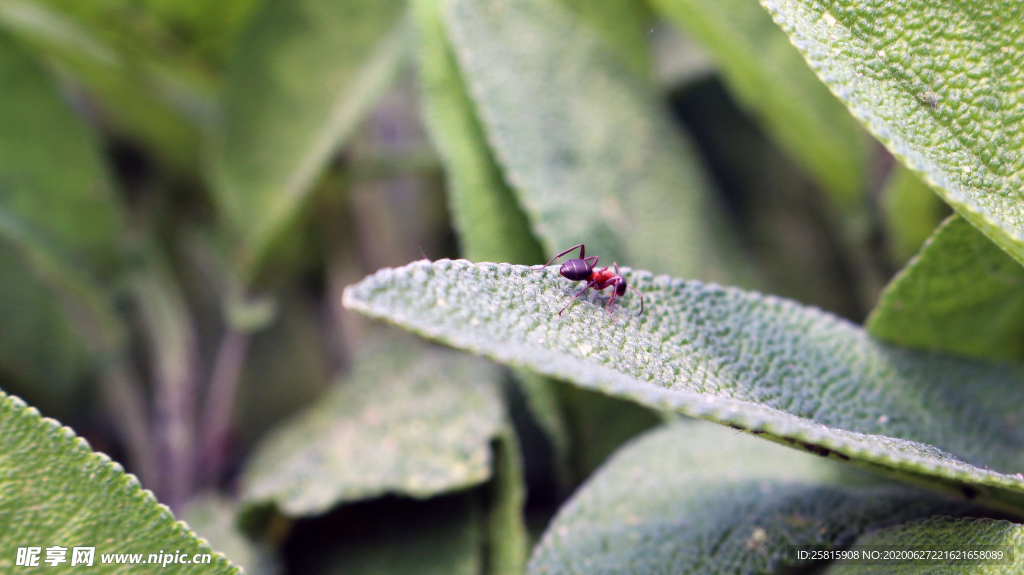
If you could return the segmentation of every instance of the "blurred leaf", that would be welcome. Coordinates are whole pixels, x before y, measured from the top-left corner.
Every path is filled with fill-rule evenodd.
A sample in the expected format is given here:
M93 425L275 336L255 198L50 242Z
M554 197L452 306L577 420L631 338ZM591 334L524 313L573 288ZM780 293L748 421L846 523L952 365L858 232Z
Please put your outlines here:
M952 562L927 567L925 563L884 565L834 565L825 572L830 575L852 574L861 575L885 574L890 575L933 573L941 573L951 575L975 575L1020 572L1020 557L1024 550L1024 526L1008 521L970 518L956 519L948 517L932 517L865 534L855 542L859 545L916 546L964 548L968 546L1007 545L1011 547L1013 558L1011 563L986 565L978 564L958 565Z
M217 493L206 493L192 498L181 512L181 517L193 531L243 569L247 575L272 575L282 572L277 559L272 552L253 542L237 527L238 510L237 505Z
M198 125L209 113L208 97L200 91L177 83L173 88L160 80L141 62L136 61L138 54L123 54L92 35L89 30L63 14L39 3L20 0L1 0L0 5L0 22L66 76L72 77L92 95L102 111L106 127L122 136L137 139L180 170L197 170L199 137Z
M416 53L424 119L435 147L442 157L448 178L447 197L454 225L459 235L461 255L473 261L505 261L515 263L533 263L543 258L543 253L530 231L529 224L491 155L483 133L462 83L457 65L447 43L440 13L441 0L415 0L412 5L416 24Z
M865 174L868 138L840 102L835 99L807 67L797 50L790 45L789 38L776 27L755 0L654 0L653 4L669 19L701 41L716 61L726 82L739 101L758 118L773 137L801 163L844 208L860 201L866 189Z
M707 52L695 39L675 28L659 20L649 32L649 38L654 66L654 75L658 84L666 91L671 91L712 76L716 70Z
M590 0L560 0L574 12L581 22L591 28L604 43L605 48L620 58L622 63L626 65L640 78L647 78L652 75L653 65L646 41L650 33L652 26L656 26L651 12L645 2L637 0L604 0L595 2Z
M414 504L374 506L374 512L358 519L359 530L350 537L347 532L340 542L332 545L336 551L325 568L312 570L319 575L478 575L486 572L483 542L484 537L479 498L475 492L453 496L435 498Z
M109 273L117 261L123 222L122 207L114 192L96 139L62 101L43 69L6 35L0 30L0 102L0 156L0 209L15 215L44 238L96 273Z
M0 508L0 540L12 545L67 548L67 561L56 568L43 563L47 553L40 553L40 564L49 573L80 573L81 566L71 566L71 548L77 546L96 547L92 573L124 573L125 565L101 564L101 553L140 553L146 558L152 553L181 551L190 557L197 553L213 553L208 545L175 519L166 507L159 504L149 492L141 489L137 480L104 455L91 451L85 441L75 436L73 431L51 419L45 419L18 399L0 392L0 459L5 463L0 470L0 492L4 493ZM189 574L240 573L222 555L214 554L212 565L170 564L163 567L161 572ZM0 558L0 570L15 572L15 547L6 547Z
M251 14L262 3L257 0L143 0L134 4L145 7L145 12L156 25L167 31L185 55L219 71L225 64L230 51Z
M568 486L570 482L569 460L570 456L570 433L566 419L562 411L562 402L557 394L555 381L541 376L531 371L518 369L514 371L515 380L525 400L527 410L546 436L552 452L552 464L559 481L563 486Z
M144 61L162 69L179 82L212 88L239 26L245 22L249 6L255 4L254 0L169 0L109 0L86 2L75 0L29 0L61 13L125 56L140 62ZM196 50L211 39L203 36L204 32L173 16L169 8L171 4L176 4L180 13L191 8L198 8L204 12L200 17L208 30L220 27L221 37L214 40L223 51L219 53Z
M742 112L719 79L708 78L678 91L672 98L673 106L681 120L700 145L702 154L726 197L732 198L738 209L743 233L765 276L768 292L820 307L859 322L874 303L874 299L861 306L848 261L842 250L838 227L829 223L827 201L805 172L797 167L792 157L758 128L748 115Z
M943 219L945 206L936 194L913 173L902 165L897 164L888 178L882 191L881 205L885 219L886 236L890 258L898 267L902 267L921 247L925 240L932 234Z
M246 505L272 501L289 517L321 513L342 502L368 499L392 492L422 498L481 484L491 476L492 457L490 444L501 432L504 417L500 393L496 385L497 368L478 359L439 349L431 349L411 343L392 343L360 359L351 374L314 407L278 429L260 445L244 473L242 497Z
M47 285L25 268L24 262L7 245L0 247L0 326L0 367L5 377L0 387L19 394L50 415L69 416L68 408L75 399L73 391L86 369L87 364L82 343Z
M927 241L919 254L892 280L865 324L871 335L901 345L984 358L1021 360L1024 355L1024 268L1016 261L960 216L951 216Z
M441 260L432 264L418 261L402 268L383 270L344 291L344 306L370 316L391 321L421 335L507 363L646 405L766 433L766 438L862 465L913 482L963 495L988 505L1019 509L1024 503L1024 476L1013 476L1024 457L1024 430L1016 420L1018 403L1024 400L1024 370L1015 366L976 362L894 348L871 339L859 327L814 309L770 296L639 272L624 271L626 279L646 295L647 314L636 318L637 296L629 296L610 318L599 296L584 297L560 317L555 312L572 296L573 288L551 268L542 274L526 267Z
M493 478L489 486L491 505L488 518L488 573L496 575L522 575L528 550L527 533L523 513L526 497L526 488L524 482L520 448L515 433L510 425L506 425L500 432L493 444L494 454L494 465Z
M574 573L602 574L621 573L775 573L785 561L789 545L843 545L865 531L940 512L961 514L966 506L919 490L870 482L844 466L704 423L673 423L638 438L620 450L563 506L534 551L528 569L529 574Z
M97 354L109 354L120 342L123 328L110 307L109 294L90 276L109 278L119 262L123 215L119 199L115 197L96 139L70 111L45 73L13 40L0 31L0 122L0 239L3 243L4 289L0 360L25 386L45 382L49 387L29 395L66 394L80 373L83 348Z
M229 71L223 102L223 123L212 144L210 178L228 228L240 243L236 257L243 284L248 282L272 239L301 208L315 180L334 151L351 134L360 118L394 75L403 51L402 2L397 0L345 2L334 0L271 0L257 13L237 47L238 56Z
M1003 0L981 4L966 2L943 5L941 9L926 0L884 4L862 0L830 0L821 3L802 0L764 0L764 5L802 53L812 69L885 146L945 199L954 209L1014 257L1024 263L1024 203L1017 201L1024 171L1024 156L1019 152L1024 110L1017 99L1024 82L1024 48L1020 44L1019 2Z
M732 279L739 264L721 236L719 216L708 194L708 186L688 142L672 129L670 120L659 107L651 86L619 63L618 58L605 50L604 43L569 11L551 0L469 2L454 0L445 14L451 41L493 150L546 252L553 253L582 242L606 264L619 260L664 271L716 280Z
M280 300L281 308L276 321L264 330L252 335L251 345L239 384L232 428L242 452L249 449L272 428L293 414L321 397L332 383L332 370L323 339L323 330L320 324L318 302L296 293L294 287L288 291L282 290Z
M662 418L653 410L629 401L559 382L554 390L558 395L570 433L572 449L570 453L571 483L575 484L585 479L596 469L621 445L634 436L662 422Z

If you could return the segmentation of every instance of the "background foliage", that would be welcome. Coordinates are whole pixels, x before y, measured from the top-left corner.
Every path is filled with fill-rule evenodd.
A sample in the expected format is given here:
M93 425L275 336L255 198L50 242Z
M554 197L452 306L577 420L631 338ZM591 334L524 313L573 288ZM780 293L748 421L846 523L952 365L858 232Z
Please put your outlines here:
M1023 301L1024 202L1021 198L1024 19L1016 2L876 2L872 0L93 0L0 0L0 493L0 568L11 569L19 545L97 545L99 552L148 553L172 547L218 550L216 572L283 573L764 573L786 568L786 546L888 541L1007 544L1022 557L1020 517L1024 516ZM606 295L589 294L558 316L579 285L526 267L580 242L644 293L644 315L633 292L605 313ZM378 318L463 351L442 348L362 317Z

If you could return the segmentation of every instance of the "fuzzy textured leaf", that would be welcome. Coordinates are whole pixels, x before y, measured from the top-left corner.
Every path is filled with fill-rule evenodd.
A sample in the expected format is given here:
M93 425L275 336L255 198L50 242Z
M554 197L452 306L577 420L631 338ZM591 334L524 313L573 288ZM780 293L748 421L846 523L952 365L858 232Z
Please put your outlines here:
M334 151L354 129L359 119L395 72L401 54L400 25L404 3L396 0L362 0L354 2L331 0L271 0L255 16L238 47L239 56L230 69L225 90L223 123L217 138L213 138L211 176L215 194L232 229L242 244L238 265L243 276L252 273L274 236L298 212L317 176Z
M643 435L618 451L561 509L548 528L529 562L528 573L535 575L577 573L598 574L773 573L785 562L788 545L840 545L849 543L861 533L936 513L961 514L967 506L920 490L881 483L846 466L749 437L705 422L673 423Z
M528 264L542 260L543 253L531 233L529 224L512 191L505 183L500 167L495 162L460 76L458 66L450 49L441 18L441 0L414 0L412 10L416 24L417 43L416 58L422 96L423 118L431 139L445 166L448 182L446 195L455 228L458 234L461 254L472 261L503 261Z
M1019 200L1024 183L1024 155L1021 150L1024 133L1024 105L1017 96L1024 90L1024 33L1017 0L944 3L940 7L931 1L879 2L868 0L761 0L823 82L884 145L944 198L953 208L1014 257L1024 263L1024 203Z
M613 317L604 311L603 297L586 296L559 317L558 312L576 288L551 269L539 273L523 266L442 260L383 270L346 290L344 305L372 317L388 320L424 336L504 362L642 403L761 432L767 438L844 460L993 505L1014 508L1024 505L1024 476L1013 476L1024 468L1024 433L1015 410L1024 398L1024 369L1017 366L971 361L888 346L869 337L861 328L818 310L775 297L640 272L624 271L626 279L644 293L646 312L640 318L635 294L620 302Z
M409 344L396 344L382 347L359 361L354 372L315 406L274 432L258 449L243 476L243 500L248 504L272 501L286 514L293 516L319 514L342 502L367 499L393 493L422 498L483 483L492 476L492 443L506 424L498 382L500 371L492 364L461 354Z
M74 546L95 547L94 566L87 571L98 574L127 572L125 565L101 563L101 553L139 553L146 561L150 554L179 550L190 558L195 554L213 553L212 564L169 564L160 568L160 572L179 574L232 574L241 572L181 523L130 475L103 454L92 452L85 441L52 419L43 418L20 400L0 392L0 490L4 495L0 502L0 539L4 544L0 557L0 571L12 573L25 568L15 566L17 546L67 547L66 562L54 567L44 563L46 551L40 553L39 569L51 573L81 573L84 567L69 564Z
M570 10L551 0L452 0L444 18L454 52L496 158L547 253L552 254L585 240L589 252L601 255L601 262L627 261L661 271L716 280L732 280L737 262L718 224L718 214L708 193L708 181L695 158L691 144L674 130L650 83L640 78L604 47L605 43Z
M920 253L889 284L866 323L869 334L900 345L985 358L1021 360L1024 355L1024 268L1016 261L960 216L952 216L928 240Z
M825 572L829 575L911 575L935 574L954 575L974 575L1017 574L1024 573L1024 526L1012 522L989 519L937 517L921 520L874 532L859 538L856 543L866 545L931 546L948 546L959 548L970 545L1008 545L1012 549L1014 560L1012 564L996 565L956 565L950 564L930 566L916 565L837 565Z
M709 50L734 95L763 122L768 132L830 192L842 207L859 200L866 191L864 177L869 140L863 130L844 107L808 69L800 54L755 0L656 0L653 5L671 21L694 35Z

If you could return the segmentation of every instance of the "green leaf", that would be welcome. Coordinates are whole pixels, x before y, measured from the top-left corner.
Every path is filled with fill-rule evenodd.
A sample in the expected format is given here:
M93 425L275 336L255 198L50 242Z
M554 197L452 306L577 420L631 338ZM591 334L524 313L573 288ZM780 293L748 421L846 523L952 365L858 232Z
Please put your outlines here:
M919 490L873 482L836 463L757 440L734 431L704 423L681 422L652 431L624 446L564 504L533 552L527 572L533 575L560 573L774 573L786 561L788 545L825 545L846 543L863 532L940 512L961 514L966 506Z
M257 13L237 48L238 57L229 70L223 103L223 122L211 150L211 181L224 218L239 243L237 264L245 284L274 237L301 208L323 166L353 130L361 117L395 73L403 51L401 18L404 3L398 0L345 2L334 0L271 0Z
M555 388L564 411L572 441L570 454L571 484L576 484L584 480L608 458L616 449L632 437L662 422L660 414L640 405L601 393L557 382Z
M543 253L530 231L528 222L493 158L460 77L458 68L447 42L440 14L441 0L413 0L412 5L416 26L416 53L424 122L434 145L443 160L448 178L447 197L455 229L458 233L461 254L472 261L506 261L518 263L533 263L543 259Z
M527 533L523 513L526 497L526 488L523 477L523 468L518 441L510 425L506 425L500 432L493 443L494 449L494 464L493 479L489 486L491 504L488 514L488 573L495 575L522 575L528 548Z
M567 487L571 484L569 463L571 443L568 422L563 413L562 402L557 393L559 383L530 371L521 369L513 371L515 379L522 394L529 414L544 433L550 446L552 463L557 479L562 486Z
M603 41L568 10L552 0L452 1L444 15L453 48L491 146L546 252L553 253L582 242L606 264L622 261L663 271L720 280L734 277L732 268L738 266L719 233L719 215L708 193L708 181L695 159L691 144L671 127L671 121L659 105L652 86L621 64L619 58L606 50Z
M186 522L191 529L219 550L235 564L241 567L247 575L274 575L281 572L279 561L272 551L251 541L238 527L238 505L215 492L200 494L189 501L181 512L181 519Z
M53 415L67 416L75 387L86 368L85 349L47 284L31 274L15 251L4 245L0 247L0 315L3 319L0 335L0 369L4 374L5 387L31 401L46 413Z
M1 0L0 5L0 22L64 76L70 76L85 88L102 110L106 128L124 137L140 140L176 168L193 172L198 169L199 124L209 120L212 101L202 88L162 78L160 73L139 60L144 58L137 50L127 53L121 52L93 35L91 30L68 16L37 2L17 0Z
M18 218L37 231L40 236L94 272L109 272L116 262L124 218L119 200L115 195L95 137L61 100L55 87L44 70L0 29L0 136L0 209Z
M886 236L890 258L898 267L902 267L921 247L924 242L935 230L945 217L944 209L948 210L936 194L913 173L902 165L897 164L887 179L882 191L881 206L885 220Z
M627 281L644 293L647 314L637 318L639 303L635 294L621 300L612 317L604 309L604 298L586 296L560 316L556 314L575 289L552 269L540 273L521 266L443 260L381 271L346 290L342 302L353 310L392 322L424 336L504 362L647 405L763 432L765 437L939 489L955 492L989 505L1016 508L1024 504L1024 476L1014 477L1024 457L1024 431L1016 420L1016 407L1024 397L1024 368L970 361L890 347L871 339L862 329L828 314L781 299L735 289L624 270Z
M824 83L845 103L852 113L898 158L944 198L948 204L1018 260L1024 262L1024 203L1017 201L1024 165L1024 155L1019 154L1023 112L1017 98L1024 80L1024 48L1020 44L1019 3L1013 0L980 3L960 2L937 7L926 0L883 4L858 0L762 0L764 5Z
M581 22L591 28L604 43L604 47L617 56L640 78L649 78L652 74L652 61L646 41L653 26L657 26L646 3L638 0L605 0L598 2L587 0L560 0L578 17Z
M952 216L927 241L922 250L890 283L866 322L867 329L872 335L900 345L994 359L1024 359L1024 268L1006 253L960 216Z
M958 565L951 563L939 565L930 570L921 563L911 565L901 564L875 565L836 565L825 572L830 575L852 574L863 575L883 574L888 575L931 573L942 573L952 575L974 575L1004 573L1021 573L1020 558L1024 550L1024 526L1004 520L965 518L936 517L917 521L867 534L859 538L856 543L862 545L949 547L962 550L968 546L998 545L1010 547L1013 553L1013 562L1000 565Z
M46 72L0 29L0 138L0 241L4 241L3 256L5 293L0 358L3 368L24 384L49 384L44 393L53 394L69 391L81 373L83 349L109 354L121 328L109 307L108 294L94 278L110 279L119 262L123 218L122 207L112 187L95 137L64 103Z
M730 89L740 102L758 118L772 136L817 179L841 206L848 207L860 201L866 191L865 172L868 148L866 134L840 102L835 99L807 67L797 50L792 47L787 36L779 30L755 0L654 0L655 7L671 21L692 34L709 50Z
M394 493L423 498L483 483L492 476L491 442L503 432L504 418L497 368L481 360L460 354L408 344L390 344L358 361L353 373L311 409L276 430L258 448L243 475L242 499L247 505L273 501L288 516L301 516L321 513L342 502L362 500Z
M124 573L125 565L102 564L102 554L124 553L141 554L144 562L153 554L182 552L190 558L195 554L213 553L208 545L180 522L130 475L103 454L92 452L85 441L52 419L45 419L18 399L0 392L0 492L5 493L0 503L0 540L6 544L0 557L0 570L14 573L17 547L42 546L39 565L51 573L80 573L84 568L70 565L73 546L95 547L94 565L89 573ZM214 552L211 564L167 564L160 572L185 574L240 573L221 555ZM44 563L47 547L67 547L66 562L54 568Z

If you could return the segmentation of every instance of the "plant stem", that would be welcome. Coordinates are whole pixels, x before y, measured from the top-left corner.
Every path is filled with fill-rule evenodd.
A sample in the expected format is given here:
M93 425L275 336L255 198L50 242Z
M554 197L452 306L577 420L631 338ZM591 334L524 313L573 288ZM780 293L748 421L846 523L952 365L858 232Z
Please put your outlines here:
M250 335L236 331L228 326L217 353L202 419L202 432L201 465L203 484L212 485L219 481L224 465L226 446L237 390L249 343Z
M152 489L157 487L157 462L152 447L152 440L147 413L146 404L140 392L141 388L137 379L131 373L121 358L112 361L101 369L100 374L101 388L110 409L115 415L116 426L127 451L133 472L138 476L144 487Z

